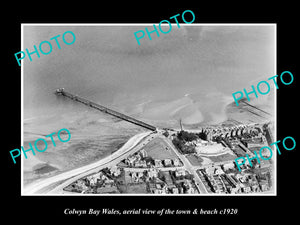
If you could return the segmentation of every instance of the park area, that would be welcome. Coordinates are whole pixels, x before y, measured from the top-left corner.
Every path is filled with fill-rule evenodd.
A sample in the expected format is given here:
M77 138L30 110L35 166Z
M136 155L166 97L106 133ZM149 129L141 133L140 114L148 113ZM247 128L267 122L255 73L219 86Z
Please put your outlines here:
M196 154L192 154L186 155L186 157L193 166L202 166L213 163L218 163L230 161L235 161L233 160L237 157L231 154L226 153L216 156L209 156L203 157L205 156L199 156Z
M171 159L173 160L177 158L176 154L173 151L169 146L162 138L158 137L157 137L152 140L152 141L145 145L143 149L146 151L148 156L154 159L158 159L162 160L167 159Z
M227 154L224 154L216 156L210 156L206 158L208 158L212 161L216 163L219 162L234 161L234 159L237 157L231 154L225 153Z

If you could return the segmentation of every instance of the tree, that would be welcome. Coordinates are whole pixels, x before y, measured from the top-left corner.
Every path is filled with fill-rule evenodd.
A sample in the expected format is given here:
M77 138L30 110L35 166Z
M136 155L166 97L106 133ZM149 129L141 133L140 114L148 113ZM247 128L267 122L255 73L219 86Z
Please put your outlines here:
M194 177L192 174L187 174L183 177L186 179L192 180Z
M181 140L176 137L176 138L173 139L172 142L174 145L176 147L181 151L184 145Z
M198 138L198 136L194 133L190 133L186 131L183 131L183 130L178 133L178 138L181 140L188 142L195 140L199 139Z
M170 132L166 131L162 134L166 137L170 136L169 135L169 133Z
M216 142L219 143L222 141L222 137L221 136L217 136L215 139Z
M207 140L207 134L203 133L205 132L201 132L197 134L199 138L201 138L203 140Z
M154 159L152 157L148 156L144 158L144 159L148 165L149 162L151 165L154 165Z
M158 173L158 178L164 182L166 181L166 179L164 175L160 170Z
M183 146L182 152L185 154L191 154L197 152L195 150L195 146Z

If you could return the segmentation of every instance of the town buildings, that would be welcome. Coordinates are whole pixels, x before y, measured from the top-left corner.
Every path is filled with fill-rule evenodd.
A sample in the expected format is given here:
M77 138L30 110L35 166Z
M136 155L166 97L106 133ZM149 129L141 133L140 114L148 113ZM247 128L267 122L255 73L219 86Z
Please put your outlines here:
M153 156L143 148L124 158L117 164L109 168L105 168L95 173L80 179L65 188L65 190L79 193L102 194L111 194L115 193L122 194L131 193L154 194L199 194L199 182L206 189L209 194L246 194L259 193L269 191L272 187L272 179L273 165L272 161L261 160L260 164L252 160L253 166L250 166L248 161L243 165L241 165L241 172L237 169L234 159L238 157L249 155L249 157L253 157L253 151L267 145L269 141L266 139L267 126L256 124L251 125L240 125L233 127L207 127L190 135L191 139L187 141L180 141L181 147L194 149L194 151L179 152L171 157L163 157L158 150ZM176 139L179 132L166 135L163 137L171 142ZM190 162L190 154L199 159L198 161ZM172 147L164 146L168 151L173 151ZM223 155L229 155L235 157L228 157ZM189 137L186 131L186 137Z

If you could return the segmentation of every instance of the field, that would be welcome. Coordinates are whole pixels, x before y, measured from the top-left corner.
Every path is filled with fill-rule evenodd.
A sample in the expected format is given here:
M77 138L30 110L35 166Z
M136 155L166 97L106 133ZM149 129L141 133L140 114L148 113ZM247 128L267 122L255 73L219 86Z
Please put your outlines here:
M203 159L200 158L202 157L198 157L192 154L187 155L186 157L193 166L202 166Z
M149 154L147 155L151 157L154 159L174 159L178 157L176 155L165 142L162 138L157 138L159 137L155 138L150 142L144 146L144 150Z
M202 166L206 164L219 162L232 161L237 157L230 154L224 154L217 156L209 156L203 157L201 156L199 157L195 155L189 154L191 155L187 155L186 157L190 162L193 166Z
M215 162L219 162L227 161L231 160L232 161L237 157L230 154L222 154L224 155L216 156L210 156L206 158L208 158L212 161Z
M147 192L146 187L147 189L146 183L141 183L137 184L134 184L126 185L126 193L130 194L131 193L136 194L143 193L141 194L146 194Z

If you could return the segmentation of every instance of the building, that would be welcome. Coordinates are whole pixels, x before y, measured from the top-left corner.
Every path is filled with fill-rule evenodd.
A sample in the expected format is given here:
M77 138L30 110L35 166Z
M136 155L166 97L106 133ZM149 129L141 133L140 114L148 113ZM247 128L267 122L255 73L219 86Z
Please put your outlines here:
M173 187L172 189L172 193L175 194L179 194L179 189L177 187Z
M162 161L158 159L155 159L154 162L154 166L157 167L163 167Z
M209 166L205 168L205 172L208 174L214 174L215 168L214 166Z
M140 149L140 154L142 158L143 158L147 157L147 153L143 148L141 151Z
M260 150L260 155L264 158L270 158L271 156L271 154L273 154L268 148L264 148L261 152Z
M125 161L125 163L129 165L129 166L133 166L135 161L138 159L134 156L129 156Z
M140 167L144 168L147 167L147 164L145 160L138 160L140 161L135 161L134 166L135 167Z
M185 176L186 175L186 171L182 169L178 170L177 171L176 169L175 174L176 177Z
M187 189L186 193L189 194L194 194L195 193L195 189L192 187L191 187Z
M237 187L232 188L231 191L232 194L237 194L241 193L241 189L238 185Z
M265 146L263 145L265 144L262 137L257 137L259 138L244 139L240 141L248 148L252 148Z
M177 167L177 166L181 166L181 163L179 159L177 158L176 157L173 161L173 165Z
M247 177L244 175L240 174L236 174L236 178L242 183L243 183L247 182Z
M243 188L243 192L246 193L250 193L251 191L251 187L249 185L245 185Z
M236 187L237 185L237 183L230 175L224 174L224 177L227 181L232 187Z
M253 185L251 186L252 192L260 192L260 188L258 184Z
M217 167L214 172L214 174L220 175L225 173L224 172L220 167Z
M131 177L134 183L135 181L136 183L141 181L139 180L144 176L143 172L133 172L131 173Z
M205 135L207 135L207 141L212 141L213 137L212 133L210 132L209 132Z
M157 170L153 169L149 169L151 170L148 170L148 177L151 178L157 178L158 174Z
M97 173L93 174L85 178L90 182L88 183L92 186L96 185L98 179L100 179L100 176L103 174L101 173Z
M80 180L77 180L76 184L79 189L83 192L87 191L89 189L86 185L86 184L83 180L79 179Z
M259 184L261 191L268 191L269 189L269 187L268 182L263 180L264 181L260 181Z
M109 178L104 174L100 174L100 179L103 180L108 180Z
M162 183L160 184L161 183L158 183L154 184L150 184L150 189L152 193L157 194L166 194L168 192L167 187L167 186Z
M155 185L156 189L162 189L162 185L160 183L156 183Z
M165 190L163 189L154 189L153 193L156 194L166 194Z
M260 164L259 162L258 166L259 164L259 168L266 168L270 167L270 160L260 160Z
M119 169L117 166L113 166L110 170L111 174L115 176L116 177L120 175L121 173L120 167Z
M231 162L223 164L223 168L225 171L229 169L234 169L235 167L235 166L234 162Z
M172 160L170 159L164 159L164 165L167 167L172 166Z

